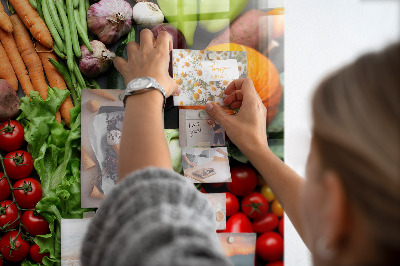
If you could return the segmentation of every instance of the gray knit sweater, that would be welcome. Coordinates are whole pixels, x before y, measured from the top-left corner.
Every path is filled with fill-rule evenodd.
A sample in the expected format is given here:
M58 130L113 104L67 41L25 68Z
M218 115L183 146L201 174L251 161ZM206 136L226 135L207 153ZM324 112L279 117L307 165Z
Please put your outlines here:
M188 181L182 176L171 171L155 168L148 168L132 173L124 180L107 196L90 225L82 245L81 258L83 265L94 266L123 266L127 265L154 266L193 266L202 265L207 266L216 265L220 266L231 265L230 260L223 255L216 233L215 215L210 202Z

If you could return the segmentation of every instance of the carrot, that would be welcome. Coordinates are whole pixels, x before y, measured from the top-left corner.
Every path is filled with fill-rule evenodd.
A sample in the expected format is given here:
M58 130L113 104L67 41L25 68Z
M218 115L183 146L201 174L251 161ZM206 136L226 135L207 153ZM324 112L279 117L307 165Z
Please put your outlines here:
M18 81L13 68L2 45L0 43L0 79L3 79L7 81L12 87L16 92L18 89Z
M18 79L23 91L24 91L25 95L29 96L29 93L34 90L28 72L20 55L13 37L12 34L8 33L1 29L0 30L0 39L6 53Z
M37 42L36 45L36 49L43 65L46 75L48 81L51 87L56 87L59 89L67 89L67 87L63 77L52 64L47 60L50 58L56 61L58 60L55 54L47 48ZM61 116L62 116L68 128L70 124L70 111L73 107L73 105L70 97L68 96L65 100L60 107Z
M19 52L28 70L29 75L33 86L35 90L39 92L40 96L45 100L47 97L47 90L48 86L45 79L43 68L42 64L38 55L31 40L30 36L27 30L22 22L16 14L10 16L13 26L13 35Z
M18 15L22 20L25 25L29 30L33 37L46 47L51 48L53 47L53 40L49 30L44 22L40 17L38 13L30 4L28 0L9 0Z
M7 32L11 33L12 31L12 25L10 20L8 16L4 11L3 5L2 5L0 1L0 28L1 28Z

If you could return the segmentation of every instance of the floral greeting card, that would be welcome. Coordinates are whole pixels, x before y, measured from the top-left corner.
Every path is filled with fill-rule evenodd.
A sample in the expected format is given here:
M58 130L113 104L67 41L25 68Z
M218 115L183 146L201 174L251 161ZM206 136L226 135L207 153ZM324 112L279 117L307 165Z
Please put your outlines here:
M216 51L198 50L176 49L172 51L173 76L176 82L181 88L182 91L179 96L174 96L174 106L203 106L209 101L216 102L223 106L224 91L228 84L232 81L239 78L245 78L247 75L247 54L243 51Z

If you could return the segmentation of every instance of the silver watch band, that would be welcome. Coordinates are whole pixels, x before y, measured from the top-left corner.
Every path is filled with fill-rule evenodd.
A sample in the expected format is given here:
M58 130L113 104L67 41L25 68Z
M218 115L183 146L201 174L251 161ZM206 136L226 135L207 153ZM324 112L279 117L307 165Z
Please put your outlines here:
M163 105L163 109L165 109L166 101L166 95L165 91L159 83L153 78L149 78L151 81L152 85L148 87L144 87L143 89L137 90L128 90L126 89L120 96L120 98L123 102L125 108L127 97L133 95L139 91L142 93L147 91L154 90L158 90L163 96L164 101ZM130 84L133 82L135 82L135 79L134 79L127 84L127 88L130 88Z

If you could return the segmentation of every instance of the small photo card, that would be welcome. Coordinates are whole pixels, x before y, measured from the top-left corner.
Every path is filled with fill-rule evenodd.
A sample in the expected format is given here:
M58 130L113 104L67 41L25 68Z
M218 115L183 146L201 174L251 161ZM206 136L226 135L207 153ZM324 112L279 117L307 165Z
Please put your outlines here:
M82 244L85 235L88 229L91 219L61 219L61 264L67 266L78 266L82 265L80 260L80 256Z
M225 193L203 193L206 197L211 203L215 211L216 217L217 230L224 230L226 227L226 197Z
M208 115L206 110L179 109L179 131L180 147L202 147L221 146L225 146L225 131L219 123L215 119Z
M208 183L231 182L230 167L229 168L228 152L226 147L210 148L190 148L186 147L182 149L182 167L183 165L184 176L188 178L195 183Z
M223 101L224 97L224 91L228 84L235 79L244 78L247 76L247 53L244 51L217 51L199 50L173 49L172 54L173 76L177 84L181 87L182 91L179 96L174 96L174 106L203 106L209 101L215 102L224 105Z
M255 259L256 237L257 239L256 233L221 233L218 234L221 246L224 253L231 261L234 266L241 266L254 265Z

